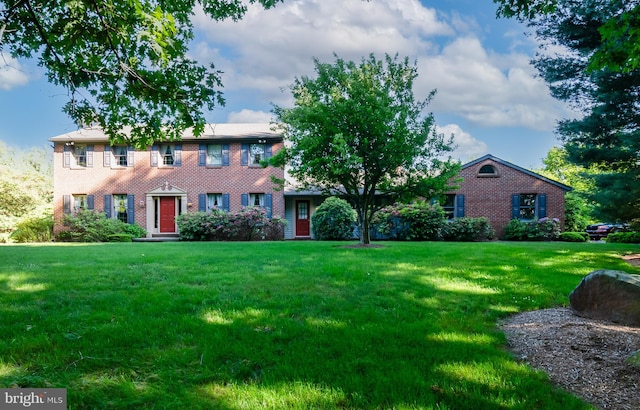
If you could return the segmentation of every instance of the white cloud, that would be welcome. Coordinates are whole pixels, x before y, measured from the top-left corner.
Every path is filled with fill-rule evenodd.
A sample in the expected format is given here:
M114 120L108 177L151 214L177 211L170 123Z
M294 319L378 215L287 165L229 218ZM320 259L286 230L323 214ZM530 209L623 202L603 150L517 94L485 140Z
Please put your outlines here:
M260 110L267 102L286 107L292 103L288 87L296 77L313 74L313 57L325 62L333 61L333 53L344 59L357 61L371 53L381 56L386 53L417 60L419 68L419 76L415 84L416 98L425 98L431 89L439 91L428 109L435 113L458 117L476 126L489 127L525 127L530 129L549 131L553 129L558 118L566 116L564 108L550 96L544 82L537 78L526 54L515 52L494 53L486 48L479 39L481 27L473 18L459 13L445 14L424 6L417 0L364 1L360 0L289 0L268 11L252 4L243 20L213 22L200 11L193 20L201 41L191 50L201 62L213 61L223 73L224 92L229 97L233 92L252 93L260 103ZM514 49L523 43L513 39Z
M244 109L238 112L233 112L228 115L227 122L232 123L268 123L272 121L273 115L270 113L262 111L255 111L247 109Z
M15 87L27 84L29 78L26 73L22 71L21 66L18 61L11 57L0 52L0 89L9 90Z
M474 138L470 133L466 132L457 124L448 124L443 126L436 126L436 132L443 134L447 138L453 135L454 139L455 150L451 153L451 157L458 159L464 163L468 162L489 152L487 144Z

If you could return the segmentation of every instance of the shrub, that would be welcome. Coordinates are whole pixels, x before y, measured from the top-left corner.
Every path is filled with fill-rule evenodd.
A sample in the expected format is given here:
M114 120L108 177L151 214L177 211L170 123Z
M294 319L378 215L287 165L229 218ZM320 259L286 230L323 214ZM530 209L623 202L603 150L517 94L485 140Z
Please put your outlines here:
M53 237L53 229L54 223L52 214L39 218L33 218L25 221L18 224L15 231L9 236L12 240L19 243L36 242L50 242Z
M584 242L588 241L589 237L587 233L585 232L564 232L559 235L559 240L565 242Z
M141 237L146 235L146 231L137 225L129 225L119 220L106 217L105 213L101 212L95 212L91 210L81 210L75 215L68 215L64 217L63 222L67 229L59 233L56 239L59 241L82 242L107 242L110 235L123 234L127 234L137 237Z
M618 232L607 235L606 242L617 243L640 243L640 232Z
M511 220L504 230L506 240L521 241L548 241L555 240L559 235L559 221L554 218L542 218L536 221L530 221L526 222L515 219Z
M278 217L268 218L264 209L256 207L247 207L237 214L229 213L219 210L214 210L210 212L199 212L182 214L176 219L178 226L181 240L196 241L244 241L267 240L278 240L284 238L284 229L286 221Z
M120 233L122 234L116 234L108 235L107 240L109 242L132 242L132 237L131 235L124 233Z
M431 205L427 202L423 201L419 201L411 204L396 204L381 209L377 214L373 222L374 226L373 231L379 234L382 239L401 240L438 240L442 239L442 234L443 226L445 222L444 213L439 205Z
M457 241L462 242L483 241L490 240L495 238L495 232L491 227L488 218L484 217L475 218L465 217L461 217L444 223L442 231L442 236L445 241Z
M335 197L329 197L316 209L311 218L313 234L316 239L321 240L347 240L353 238L354 225L356 222L356 213L349 203L342 199Z

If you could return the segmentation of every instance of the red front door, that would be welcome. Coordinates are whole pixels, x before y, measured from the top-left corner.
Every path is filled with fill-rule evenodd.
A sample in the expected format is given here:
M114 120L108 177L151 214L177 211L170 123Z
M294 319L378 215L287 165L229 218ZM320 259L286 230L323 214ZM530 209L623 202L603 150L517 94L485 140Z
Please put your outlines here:
M310 216L309 207L309 201L297 201L296 204L296 232L295 236L300 237L310 236L310 223L309 214Z
M176 202L175 197L160 197L160 233L173 233L176 231L175 226L175 218Z

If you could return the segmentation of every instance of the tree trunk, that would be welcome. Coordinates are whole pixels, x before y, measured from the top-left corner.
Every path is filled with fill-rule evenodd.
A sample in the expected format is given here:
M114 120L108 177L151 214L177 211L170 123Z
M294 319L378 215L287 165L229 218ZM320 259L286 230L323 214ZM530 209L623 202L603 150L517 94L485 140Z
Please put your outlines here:
M362 214L360 221L361 226L360 227L360 240L361 244L367 245L370 244L369 221L368 214L365 210Z

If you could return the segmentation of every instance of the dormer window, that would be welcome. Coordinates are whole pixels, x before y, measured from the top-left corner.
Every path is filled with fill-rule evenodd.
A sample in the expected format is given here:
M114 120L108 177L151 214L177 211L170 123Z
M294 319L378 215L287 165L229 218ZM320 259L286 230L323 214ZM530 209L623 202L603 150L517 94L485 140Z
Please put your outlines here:
M478 172L478 176L481 177L497 177L498 175L498 171L493 165L487 164L481 167Z

